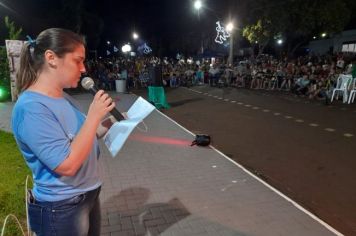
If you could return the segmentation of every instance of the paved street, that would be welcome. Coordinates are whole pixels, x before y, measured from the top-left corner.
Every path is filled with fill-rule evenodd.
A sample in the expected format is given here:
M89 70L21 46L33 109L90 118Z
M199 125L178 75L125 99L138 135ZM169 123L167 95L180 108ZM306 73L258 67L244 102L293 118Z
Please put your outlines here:
M356 182L355 173L356 161L355 157L356 129L354 122L356 117L356 104L347 105L337 101L329 107L318 101L312 101L283 92L226 88L222 89L205 86L198 86L190 88L166 89L166 95L172 108L162 111L190 130L196 133L206 133L212 136L214 146L230 157L238 162L336 228L347 235L356 235ZM137 93L145 95L145 91L137 91Z
M193 134L159 112L155 111L145 119L145 124L135 130L117 156L112 158L101 142L102 155L100 160L103 179L104 183L101 194L102 210L102 236L125 235L209 235L213 236L226 235L297 235L325 236L330 235L342 235L338 231L326 224L293 201L266 184L213 148L190 147L189 143L193 140ZM186 97L184 101L178 99L173 105L172 111L188 102L197 101L196 92L181 88L174 91ZM118 108L124 112L135 101L136 96L112 93L113 97L118 100ZM11 110L11 102L0 107L2 129L8 127L8 114ZM86 109L91 99L91 95L84 94L74 96ZM206 121L215 117L205 117ZM190 113L188 108L184 114ZM190 121L196 118L192 115ZM216 105L210 100L209 104ZM194 114L200 113L197 109ZM197 122L203 123L204 119ZM214 134L213 138L218 139Z

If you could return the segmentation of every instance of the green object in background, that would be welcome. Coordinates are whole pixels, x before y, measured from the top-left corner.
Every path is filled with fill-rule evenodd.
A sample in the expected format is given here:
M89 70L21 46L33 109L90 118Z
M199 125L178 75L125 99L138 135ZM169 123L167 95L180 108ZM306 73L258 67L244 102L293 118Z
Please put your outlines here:
M170 108L169 104L167 103L165 94L164 89L163 87L149 86L148 87L148 101L154 103L154 104L158 109L163 107L164 108Z
M351 73L353 78L356 78L356 63L353 63L352 65L352 69Z
M5 97L5 92L3 88L1 86L0 89L0 100L4 95Z
M9 89L3 86L0 86L0 102L5 101L10 97L10 93Z

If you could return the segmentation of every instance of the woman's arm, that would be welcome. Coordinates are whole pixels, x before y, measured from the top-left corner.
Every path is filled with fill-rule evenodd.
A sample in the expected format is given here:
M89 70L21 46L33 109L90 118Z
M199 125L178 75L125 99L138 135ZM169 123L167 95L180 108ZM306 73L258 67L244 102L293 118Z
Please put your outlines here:
M105 95L103 90L99 90L94 97L93 101L90 106L88 113L87 118L84 123L80 130L76 136L73 140L70 147L71 149L70 153L68 156L54 171L58 174L66 176L74 176L87 158L91 152L94 141L96 134L97 129L102 118L110 111L115 107L115 104L109 96L106 93Z

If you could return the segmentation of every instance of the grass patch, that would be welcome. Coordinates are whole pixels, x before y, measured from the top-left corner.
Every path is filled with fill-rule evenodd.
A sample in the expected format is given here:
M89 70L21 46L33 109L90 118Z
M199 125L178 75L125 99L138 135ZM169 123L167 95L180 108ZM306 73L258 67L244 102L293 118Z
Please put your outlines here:
M26 176L32 174L26 164L24 159L19 151L16 143L12 134L0 130L0 232L6 216L10 213L16 215L23 227L24 231L26 231L26 222L25 199L25 184ZM5 235L23 235L13 219L9 219L6 228Z

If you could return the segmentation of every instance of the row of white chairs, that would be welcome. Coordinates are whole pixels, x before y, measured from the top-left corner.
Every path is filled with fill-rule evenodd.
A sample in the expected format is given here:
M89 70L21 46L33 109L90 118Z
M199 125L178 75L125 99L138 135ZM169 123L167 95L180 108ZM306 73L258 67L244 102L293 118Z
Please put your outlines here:
M335 96L335 94L337 99L339 95L342 95L343 99L343 103L347 103L349 104L352 102L354 102L356 90L356 78L353 79L351 75L340 74L337 80L337 83L335 88L333 89L331 98L331 102L332 102Z

